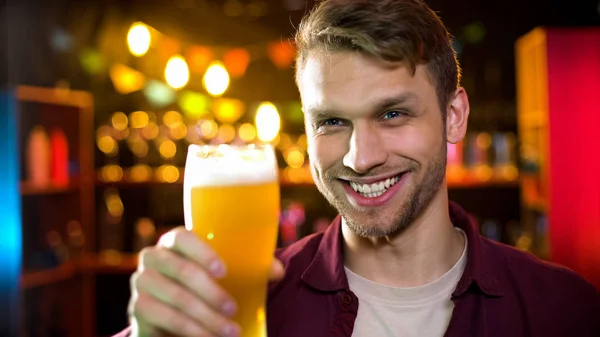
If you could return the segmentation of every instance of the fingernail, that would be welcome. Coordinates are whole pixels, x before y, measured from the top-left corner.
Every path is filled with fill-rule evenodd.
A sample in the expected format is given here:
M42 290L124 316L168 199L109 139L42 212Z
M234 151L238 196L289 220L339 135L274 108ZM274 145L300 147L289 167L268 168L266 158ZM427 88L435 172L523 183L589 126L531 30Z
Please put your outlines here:
M240 328L238 326L234 325L226 325L223 331L225 337L235 337L239 336L240 332Z
M223 313L229 316L233 315L235 313L236 309L236 304L232 301L228 301L223 304L222 309Z
M225 269L223 265L220 261L214 260L216 261L211 262L209 266L209 269L212 274L216 277L220 277L224 276L225 272Z

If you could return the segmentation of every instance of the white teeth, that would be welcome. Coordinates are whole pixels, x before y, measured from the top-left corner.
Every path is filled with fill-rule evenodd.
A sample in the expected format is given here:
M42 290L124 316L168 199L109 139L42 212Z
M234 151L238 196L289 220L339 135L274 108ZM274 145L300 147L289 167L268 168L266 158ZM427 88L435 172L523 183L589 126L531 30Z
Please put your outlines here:
M381 195L386 192L388 188L389 188L399 181L399 176L395 176L397 177L387 179L383 181L377 183L369 184L361 184L354 182L350 181L350 184L354 191L358 192L364 196L371 198L377 197Z

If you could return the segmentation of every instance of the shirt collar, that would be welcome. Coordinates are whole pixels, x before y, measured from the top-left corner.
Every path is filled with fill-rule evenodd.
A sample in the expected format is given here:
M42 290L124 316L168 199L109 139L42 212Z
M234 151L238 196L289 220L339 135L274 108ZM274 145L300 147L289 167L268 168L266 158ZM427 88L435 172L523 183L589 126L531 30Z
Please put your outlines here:
M463 274L453 294L456 297L461 296L474 284L486 295L495 297L503 295L499 281L500 277L498 263L493 255L484 244L484 239L479 235L476 222L467 212L455 203L450 202L449 209L452 223L466 233L468 246L467 255L467 263ZM343 246L343 239L341 231L341 217L338 215L324 233L323 237L311 262L302 274L301 279L310 286L321 291L336 291L349 289L348 282L344 269Z

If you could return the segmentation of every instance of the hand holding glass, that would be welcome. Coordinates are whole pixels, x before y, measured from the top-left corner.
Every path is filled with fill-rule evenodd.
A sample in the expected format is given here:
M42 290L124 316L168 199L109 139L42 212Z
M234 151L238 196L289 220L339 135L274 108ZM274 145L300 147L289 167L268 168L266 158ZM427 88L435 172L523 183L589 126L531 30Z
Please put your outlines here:
M235 146L231 145L207 146L190 145L188 152L184 180L184 207L186 228L194 233L208 244L220 257L226 266L227 275L218 282L237 302L237 311L233 319L242 327L242 337L266 337L265 306L268 277L274 258L273 254L276 246L280 200L277 163L273 148L268 145Z

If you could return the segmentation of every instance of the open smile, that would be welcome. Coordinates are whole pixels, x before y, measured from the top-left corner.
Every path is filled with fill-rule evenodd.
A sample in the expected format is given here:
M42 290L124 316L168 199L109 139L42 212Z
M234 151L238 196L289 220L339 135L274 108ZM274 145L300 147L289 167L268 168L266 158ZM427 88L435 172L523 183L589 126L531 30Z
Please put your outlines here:
M349 197L353 202L360 206L381 206L393 198L403 184L410 172L402 172L402 173L392 176L372 181L364 181L342 180Z

